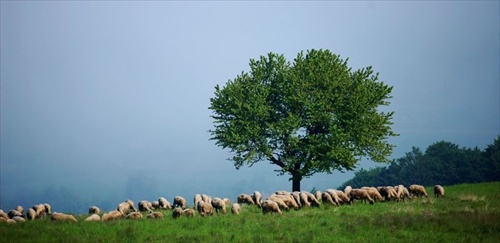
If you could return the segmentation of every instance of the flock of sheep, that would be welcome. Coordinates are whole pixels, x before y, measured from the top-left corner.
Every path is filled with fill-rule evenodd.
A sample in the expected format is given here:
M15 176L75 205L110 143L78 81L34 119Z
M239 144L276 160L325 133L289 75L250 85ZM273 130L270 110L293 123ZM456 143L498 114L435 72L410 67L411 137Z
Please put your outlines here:
M138 203L136 208L134 202L130 200L119 203L116 209L101 215L101 210L94 205L89 208L89 215L84 221L105 221L121 219L143 219L143 212L147 212L147 218L156 219L162 219L165 215L159 210L172 210L172 218L183 217L194 217L197 211L202 217L220 213L226 213L229 206L232 213L238 215L241 210L241 204L257 205L264 214L269 213L282 214L283 210L287 211L291 208L298 210L303 207L319 207L321 203L339 206L346 204L352 204L356 201L368 202L373 205L375 201L397 201L409 199L415 197L429 197L424 187L420 185L412 185L407 188L402 185L396 186L365 187L357 189L347 186L344 191L328 189L323 192L317 191L313 194L306 191L298 192L278 191L263 200L260 192L256 191L252 194L240 194L237 198L237 203L233 203L227 198L222 199L203 194L196 194L193 199L194 207L188 209L186 199L180 196L175 197L172 205L165 197L160 197L157 201L151 202L143 200ZM15 223L24 222L26 218L30 220L40 219L50 215L52 221L69 221L78 222L74 215L54 212L49 204L45 203L30 207L24 215L24 207L18 206L7 213L0 209L0 222ZM437 184L434 189L435 197L444 197L444 188Z

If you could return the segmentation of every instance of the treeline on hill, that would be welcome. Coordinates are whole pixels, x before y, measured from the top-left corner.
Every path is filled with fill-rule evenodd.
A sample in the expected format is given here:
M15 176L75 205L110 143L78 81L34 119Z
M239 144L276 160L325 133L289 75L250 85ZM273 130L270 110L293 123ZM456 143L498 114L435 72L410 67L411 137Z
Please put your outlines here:
M349 185L355 188L365 186L370 186L393 185L403 184L407 186L411 184L419 184L429 186L437 184L446 185L452 185L462 183L474 183L494 181L500 181L500 135L496 140L483 151L477 148L459 148L459 146L450 142L443 141L437 142L431 145L423 152L418 147L413 147L411 152L406 153L405 156L396 160L386 167L378 167L367 170L361 169L355 173L355 176L341 185L338 189L342 189Z

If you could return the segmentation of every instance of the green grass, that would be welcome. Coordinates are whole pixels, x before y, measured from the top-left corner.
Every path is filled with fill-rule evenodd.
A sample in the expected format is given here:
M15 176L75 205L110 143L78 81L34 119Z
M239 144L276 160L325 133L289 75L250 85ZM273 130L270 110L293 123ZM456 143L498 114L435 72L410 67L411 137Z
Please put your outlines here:
M85 215L79 216L77 223L61 222L51 222L49 218L14 225L0 224L0 242L166 242L400 242L404 241L421 242L500 242L500 182L493 183L467 184L445 187L447 197L437 199L432 196L428 198L414 199L404 202L395 202L377 203L373 205L357 203L355 205L336 207L326 205L319 208L304 208L300 210L285 212L281 215L263 215L256 206L243 206L241 215L226 214L203 218L198 215L193 218L172 219L170 211L164 211L165 218L161 220L142 219L138 220L123 220L107 222L84 222ZM430 196L433 188L427 188Z

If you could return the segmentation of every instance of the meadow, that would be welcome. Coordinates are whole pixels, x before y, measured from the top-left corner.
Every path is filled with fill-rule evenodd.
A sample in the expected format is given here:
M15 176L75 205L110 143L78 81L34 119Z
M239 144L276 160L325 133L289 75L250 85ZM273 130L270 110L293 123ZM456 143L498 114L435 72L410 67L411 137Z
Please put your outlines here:
M78 222L52 222L49 217L43 219L16 224L0 224L0 242L182 242L400 242L404 241L417 242L500 242L500 182L493 183L465 184L445 187L446 198L434 198L431 187L426 188L429 193L429 198L416 198L400 202L379 202L372 205L358 202L353 205L346 205L338 207L323 205L318 208L307 208L285 212L281 215L273 214L263 214L257 206L242 205L241 215L222 214L205 217L184 218L173 219L170 211L163 211L165 218L161 220L153 220L145 218L137 220L123 220L104 222L85 222L86 215L77 216Z

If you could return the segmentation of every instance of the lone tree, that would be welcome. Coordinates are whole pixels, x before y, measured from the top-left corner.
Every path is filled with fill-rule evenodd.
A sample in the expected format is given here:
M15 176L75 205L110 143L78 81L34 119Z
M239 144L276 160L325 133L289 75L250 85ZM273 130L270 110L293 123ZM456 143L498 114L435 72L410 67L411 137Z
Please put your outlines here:
M393 112L385 112L378 110L379 106L387 106L392 87L378 81L378 73L374 75L371 66L353 72L347 65L347 61L327 50L309 50L305 55L300 51L293 63L287 62L283 55L271 53L256 60L250 59L250 72L239 75L233 80L229 80L224 87L215 86L215 97L210 99L211 104L209 108L213 111L214 129L209 131L218 146L230 149L236 170L245 164L250 167L257 162L265 160L277 166L278 175L290 174L292 183L292 191L300 191L300 181L319 172L331 173L335 170L353 170L357 162L363 157L368 157L377 162L387 162L394 146L387 142L388 136L398 136L391 130Z

